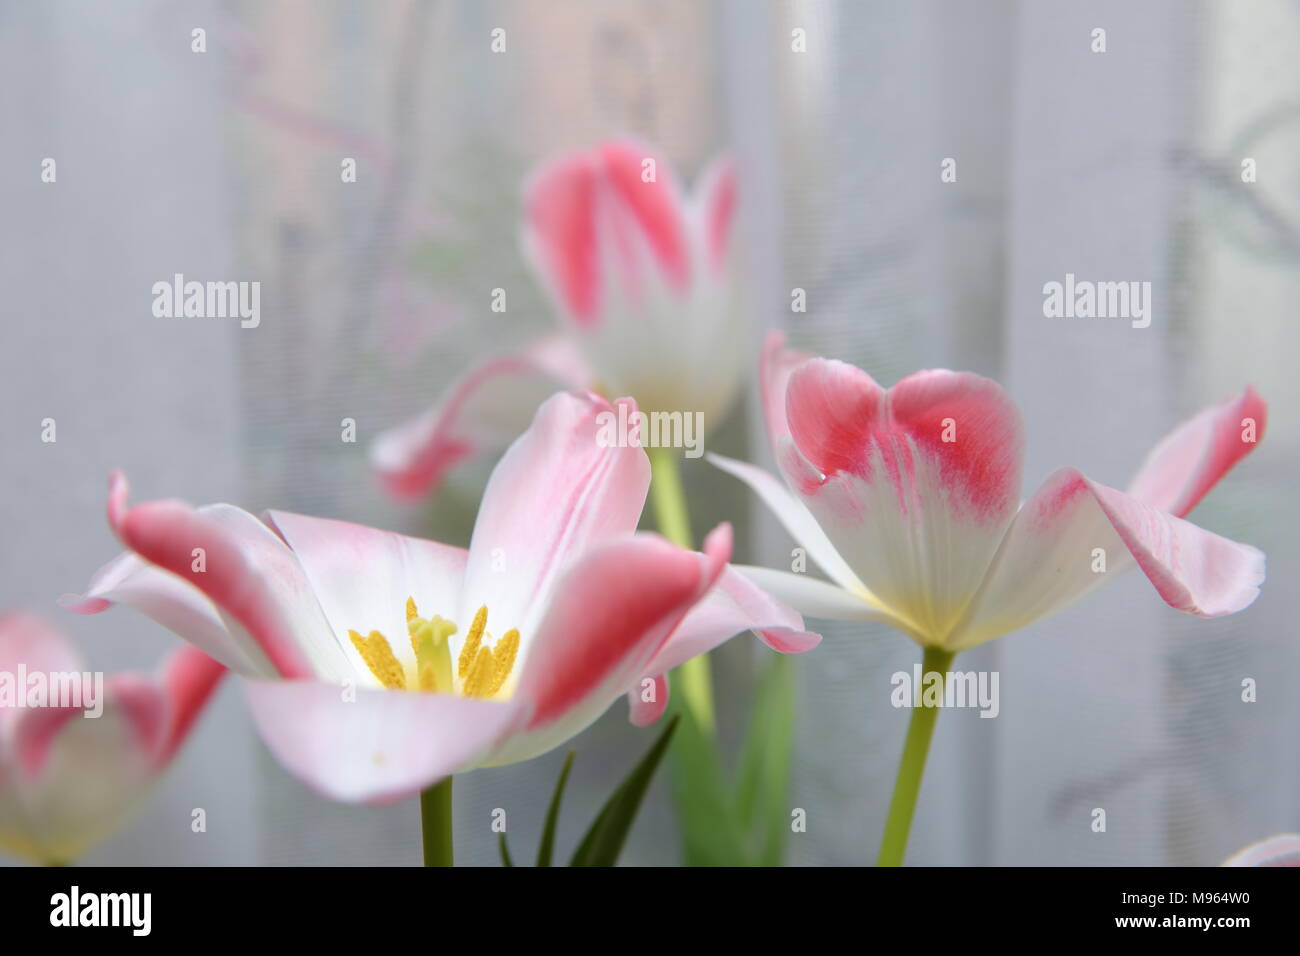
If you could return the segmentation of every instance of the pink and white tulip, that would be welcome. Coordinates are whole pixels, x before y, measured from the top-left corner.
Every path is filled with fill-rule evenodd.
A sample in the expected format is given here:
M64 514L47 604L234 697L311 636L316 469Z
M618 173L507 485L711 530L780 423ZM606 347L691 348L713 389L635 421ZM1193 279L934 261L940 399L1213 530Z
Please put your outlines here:
M1202 529L1183 519L1220 478L1254 448L1265 432L1267 408L1252 388L1180 425L1151 452L1126 492L1107 487L1068 467L1058 470L1022 504L1020 497L1023 431L1019 410L998 383L972 374L940 370L917 372L885 390L857 367L788 350L775 333L765 347L760 381L768 432L785 484L750 464L714 456L713 462L751 486L830 580L760 568L743 569L752 581L811 617L887 621L923 645L956 652L1015 631L1060 610L1113 576L1136 565L1168 605L1196 616L1213 617L1237 612L1253 602L1266 573L1264 553Z
M0 849L42 864L70 863L122 826L170 765L226 669L198 650L186 647L169 656L157 678L130 673L115 674L102 682L102 700L94 702L97 715L88 714L83 706L52 696L35 706L0 706ZM70 641L43 619L25 612L0 616L0 670L14 682L16 674L39 675L46 686L65 685L86 672L82 660Z
M527 759L557 746L591 724L619 695L628 694L634 723L657 719L667 702L665 671L749 628L777 650L796 653L820 640L804 631L801 618L727 567L731 543L727 525L710 534L701 553L681 550L655 535L635 533L649 484L649 459L639 447L604 447L598 440L600 416L612 407L596 395L561 393L545 402L496 467L488 483L468 550L343 522L274 511L259 518L227 504L195 509L174 500L127 507L125 481L116 477L110 494L109 521L130 550L100 570L73 609L94 613L117 601L144 612L245 676L254 719L267 745L288 770L333 800L380 803L402 798L459 771Z
M609 395L631 395L645 411L700 413L707 429L727 412L737 392L743 352L735 345L744 336L731 275L732 229L736 191L734 170L727 160L716 161L703 175L694 198L686 199L669 165L644 144L614 141L546 163L531 176L525 187L522 238L525 254L561 318L561 330L519 353L493 359L463 374L429 412L381 435L372 448L372 463L387 490L400 499L414 499L431 492L451 468L473 457L501 449L525 428L540 401L558 388L596 388Z

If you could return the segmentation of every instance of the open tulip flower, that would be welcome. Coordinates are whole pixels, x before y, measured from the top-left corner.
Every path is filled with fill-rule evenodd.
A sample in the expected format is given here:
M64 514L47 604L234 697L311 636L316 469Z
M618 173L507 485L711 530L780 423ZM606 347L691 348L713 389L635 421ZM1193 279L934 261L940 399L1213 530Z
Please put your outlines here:
M613 447L598 441L599 418L613 406L591 393L560 393L547 400L491 473L468 550L348 523L274 511L260 519L228 504L196 509L174 500L127 506L124 478L114 478L108 518L129 551L98 571L78 608L96 612L112 601L130 605L159 621L245 677L253 716L267 745L289 771L333 800L382 803L409 796L461 770L525 760L563 743L595 720L619 695L628 694L635 724L657 719L668 699L664 672L747 628L784 653L806 650L820 639L803 631L802 619L729 568L730 528L722 525L709 536L701 553L680 549L656 535L635 533L650 481L647 456L639 446Z
M27 613L0 615L0 672L12 684L0 698L0 850L43 864L68 864L119 828L144 799L175 757L226 669L201 652L188 646L169 655L158 678L124 672L100 681L98 691L71 642L42 618ZM38 684L45 689L35 701L25 699ZM64 699L76 687L75 700ZM16 693L25 700L8 699Z
M1224 474L1254 448L1266 428L1266 405L1251 388L1180 425L1151 452L1126 492L1107 487L1068 466L1055 472L1022 504L1020 498L1023 431L1019 410L997 383L973 374L939 370L917 372L886 390L856 366L790 351L775 333L766 344L760 375L767 429L785 484L751 465L715 457L713 462L752 486L831 581L783 571L744 569L754 582L812 618L887 621L927 649L926 671L944 672L952 654L1018 629L1060 610L1111 577L1136 565L1168 605L1196 616L1213 617L1240 611L1254 600L1265 574L1262 552L1202 529L1183 519Z
M786 572L746 568L754 580L807 615L831 619L888 621L922 645L958 652L1028 625L1063 608L1120 571L1138 566L1170 607L1207 618L1237 612L1253 602L1264 576L1264 555L1254 547L1229 541L1182 519L1234 464L1254 448L1266 425L1266 406L1252 388L1180 425L1152 451L1126 493L1101 485L1070 466L1053 473L1022 505L1020 498L1023 429L1018 409L998 383L970 373L935 370L913 374L886 391L856 366L785 350L778 336L767 343L761 375L769 438L789 488L754 466L715 456L711 460L751 486L834 583ZM1105 573L1098 573L1099 548L1104 550Z
M705 172L694 199L685 199L670 167L644 144L617 140L544 164L525 185L522 243L527 259L562 319L562 329L522 353L497 357L463 374L426 414L381 435L372 448L372 463L391 495L410 500L430 492L451 468L476 455L501 449L526 427L538 403L558 388L597 388L609 395L632 395L644 411L698 413L707 425L725 414L737 391L742 355L733 345L742 332L729 266L736 177L729 161L717 161Z

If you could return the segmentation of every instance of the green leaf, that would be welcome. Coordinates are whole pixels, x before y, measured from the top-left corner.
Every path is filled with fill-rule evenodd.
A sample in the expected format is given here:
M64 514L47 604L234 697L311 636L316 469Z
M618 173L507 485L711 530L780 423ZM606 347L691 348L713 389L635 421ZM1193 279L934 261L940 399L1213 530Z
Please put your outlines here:
M536 865L540 867L551 867L555 833L561 802L576 752L570 751L567 755L552 798L546 817L544 829L539 847Z
M761 866L778 866L782 863L789 829L788 802L794 734L796 675L793 659L783 655L773 655L756 691L747 736L743 746L736 779L735 802L736 816L754 861Z
M678 726L678 718L674 717L654 744L610 797L587 832L570 862L570 866L613 866L616 862L649 784Z
M513 867L513 863L511 857L508 847L506 834L503 830L499 835L499 850L503 866L508 867Z
M682 720L670 752L670 765L673 797L683 842L683 862L689 866L744 866L752 864L735 816L730 785L724 775L719 748L713 735L706 733L694 719L690 709L678 698L672 698L668 708Z

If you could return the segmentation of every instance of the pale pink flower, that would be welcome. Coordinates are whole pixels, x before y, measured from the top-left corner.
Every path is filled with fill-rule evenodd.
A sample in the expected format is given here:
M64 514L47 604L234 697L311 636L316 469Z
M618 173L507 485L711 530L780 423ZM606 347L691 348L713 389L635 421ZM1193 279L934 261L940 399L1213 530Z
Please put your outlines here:
M0 705L0 849L40 863L70 863L118 829L143 802L182 746L226 669L198 650L187 647L170 654L157 677L128 673L115 674L102 681L102 700L91 701L96 691L83 662L72 643L44 619L28 613L0 615L0 672L11 684ZM45 689L38 700L9 700L10 695L33 693L38 681ZM63 698L58 689L67 694L76 686L76 700Z
M715 161L703 175L693 198L685 198L671 167L648 146L628 141L614 141L543 164L525 185L522 239L525 253L561 319L561 330L521 351L487 360L452 383L428 412L379 436L372 449L372 463L387 489L398 498L415 499L431 491L450 469L474 456L501 449L525 428L538 404L559 387L595 388L609 395L631 395L646 412L700 413L705 427L713 427L727 411L737 393L743 358L744 324L734 299L730 251L736 191L734 169L726 160Z
M667 702L666 671L751 627L775 649L792 653L814 646L819 638L803 631L802 619L727 567L732 538L725 524L707 537L702 554L677 548L656 535L634 534L648 489L650 464L642 448L608 446L598 441L599 419L613 407L598 395L561 393L547 400L491 473L468 550L349 523L275 511L258 517L221 503L198 509L177 501L150 502L127 509L125 480L116 477L110 495L109 520L129 551L100 570L74 608L94 612L112 601L134 606L245 676L253 715L264 740L287 769L332 799L381 803L404 797L458 771L528 759L561 744L589 725L619 696L627 693L636 724L656 720Z

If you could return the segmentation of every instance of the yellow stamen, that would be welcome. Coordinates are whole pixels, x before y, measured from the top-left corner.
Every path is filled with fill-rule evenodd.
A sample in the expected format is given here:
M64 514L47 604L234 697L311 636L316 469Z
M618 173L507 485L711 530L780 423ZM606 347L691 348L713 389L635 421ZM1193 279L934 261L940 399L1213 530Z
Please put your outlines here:
M372 673L384 687L391 689L404 689L406 685L405 675L402 666L395 656L386 638L379 631L372 631L365 639L355 630L349 630L349 636L353 644Z
M476 663L482 637L486 626L487 612L486 606L481 606L476 613L458 660L458 676L464 679L469 672L472 664Z
M493 649L495 666L488 696L494 695L501 689L510 674L514 664L519 645L519 633L517 629L510 629L496 644Z
M463 697L489 697L493 692L492 684L495 674L494 656L491 649L482 646L469 669L462 688Z
M452 694L457 693L456 678L460 677L460 694L467 697L488 698L496 696L508 682L517 658L521 638L517 629L511 629L489 646L484 643L493 639L486 631L487 607L482 605L475 615L454 669L450 649L450 638L458 631L455 624L440 617L421 618L414 598L407 598L405 611L409 638L415 658L415 666L409 684L405 668L382 633L372 630L366 638L356 631L348 631L352 643L375 678L386 688Z

